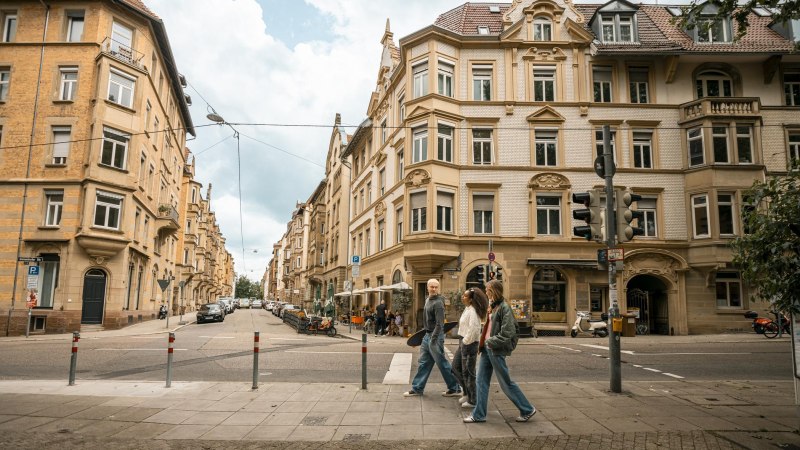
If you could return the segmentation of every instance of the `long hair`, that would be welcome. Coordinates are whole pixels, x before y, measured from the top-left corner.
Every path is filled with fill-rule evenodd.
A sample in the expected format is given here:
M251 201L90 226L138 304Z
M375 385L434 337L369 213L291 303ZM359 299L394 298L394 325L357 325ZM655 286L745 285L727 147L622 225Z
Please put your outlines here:
M469 304L474 308L477 314L481 320L485 320L488 310L488 299L485 293L481 289L476 287L477 288L470 288L467 292L469 300Z
M502 283L498 280L492 280L487 283L486 287L487 295L492 298L493 301L498 301L503 299L503 287Z

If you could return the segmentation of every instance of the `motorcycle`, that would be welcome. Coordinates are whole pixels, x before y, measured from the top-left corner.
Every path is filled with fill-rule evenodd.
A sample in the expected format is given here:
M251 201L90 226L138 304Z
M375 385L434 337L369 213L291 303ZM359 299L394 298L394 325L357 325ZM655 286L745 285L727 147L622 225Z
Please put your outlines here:
M159 320L164 319L166 319L167 315L167 309L166 305L161 305L159 312L158 317Z
M589 312L581 311L577 311L575 322L570 333L571 337L575 338L580 333L590 333L594 336L607 337L609 333L608 331L606 322L602 320L592 320Z
M757 312L751 310L744 313L744 317L748 319L753 319L751 326L756 334L764 334L765 328L772 320L766 317L759 317Z

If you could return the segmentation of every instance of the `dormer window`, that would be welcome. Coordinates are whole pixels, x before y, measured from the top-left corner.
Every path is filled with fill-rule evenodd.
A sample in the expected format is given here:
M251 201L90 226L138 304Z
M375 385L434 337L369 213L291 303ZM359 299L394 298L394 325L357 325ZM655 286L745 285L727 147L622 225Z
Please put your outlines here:
M625 42L635 42L635 36L634 19L632 14L604 14L601 16L602 38L604 43Z
M477 29L479 35L488 35L489 33L489 27L487 26L479 26Z
M534 41L552 41L552 24L549 18L545 17L536 17L533 22L534 36Z
M698 19L695 30L695 40L699 43L708 43L729 42L731 41L728 21L723 19L718 19L710 17Z

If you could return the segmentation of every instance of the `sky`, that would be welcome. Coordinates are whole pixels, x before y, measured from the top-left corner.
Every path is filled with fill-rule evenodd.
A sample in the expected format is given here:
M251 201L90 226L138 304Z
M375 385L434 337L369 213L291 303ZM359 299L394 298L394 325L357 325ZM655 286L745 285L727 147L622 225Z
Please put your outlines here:
M186 143L196 158L196 178L206 189L212 184L211 205L235 263L236 273L260 281L271 257L272 245L281 238L297 202L305 202L324 177L324 166L335 115L340 113L349 133L366 117L367 102L375 87L382 49L380 42L389 18L396 45L401 38L434 23L438 15L463 4L462 0L144 0L148 7L163 19L179 70L190 84L184 91L192 97L191 113L198 137ZM234 125L239 134L238 146L232 129L225 125L215 125L205 116L213 110L231 124L270 124L274 126Z

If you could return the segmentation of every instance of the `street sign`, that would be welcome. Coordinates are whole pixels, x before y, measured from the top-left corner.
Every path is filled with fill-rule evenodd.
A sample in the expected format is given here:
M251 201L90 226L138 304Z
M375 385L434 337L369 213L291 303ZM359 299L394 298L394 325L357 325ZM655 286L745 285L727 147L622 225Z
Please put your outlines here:
M352 286L350 281L349 280L345 280L344 282L344 286L343 286L345 291L348 291L352 289Z
M353 265L352 268L352 277L355 278L359 276L360 272L360 266L358 265Z
M598 264L607 264L608 260L607 255L607 250L605 249L600 249L598 250L597 251L597 260Z
M40 257L18 257L18 262L23 262L27 263L34 262L42 262L44 258Z
M38 288L38 280L39 276L38 274L36 275L28 275L26 288L30 290L30 289L34 289Z
M171 281L171 279L158 279L157 281L162 291L165 291L169 285Z
M351 257L351 261L352 265L357 266L355 265L360 265L360 256L358 255L354 255Z
M622 261L624 258L624 249L620 248L611 248L607 249L607 260L610 261Z
M28 275L33 275L38 276L39 274L39 266L29 266L28 271Z
M495 254L493 252L489 252L488 254L488 258L490 262L494 262L495 260Z
M597 175L601 178L605 178L605 158L602 154L595 159L594 164L594 168ZM616 172L616 165L612 162L611 170L610 171L612 177Z

